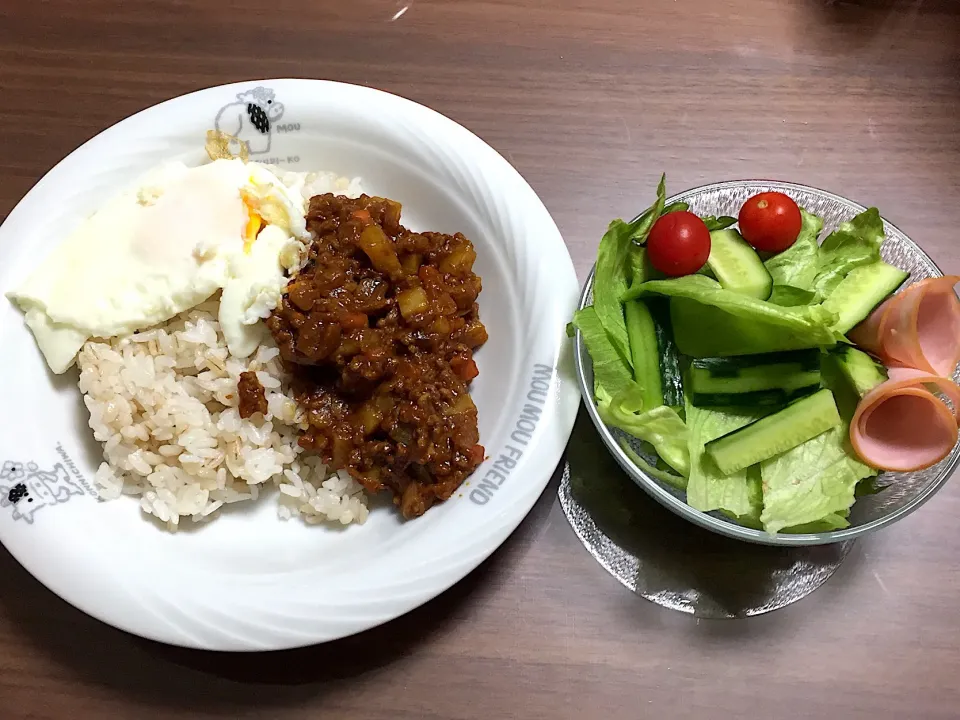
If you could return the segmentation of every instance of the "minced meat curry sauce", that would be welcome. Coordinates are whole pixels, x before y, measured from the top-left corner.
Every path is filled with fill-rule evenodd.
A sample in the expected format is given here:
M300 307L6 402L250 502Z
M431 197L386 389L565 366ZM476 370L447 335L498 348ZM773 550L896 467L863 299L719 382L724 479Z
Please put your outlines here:
M311 198L306 223L314 238L304 267L287 288L281 303L266 322L293 376L295 395L310 425L298 441L305 449L316 452L334 469L344 468L371 493L390 489L405 518L419 517L438 500L447 500L484 459L484 449L479 443L477 410L467 388L478 372L472 353L487 340L487 331L480 321L477 302L482 280L472 271L477 252L463 234L414 233L400 225L401 204L388 199L364 196L354 199L328 194Z

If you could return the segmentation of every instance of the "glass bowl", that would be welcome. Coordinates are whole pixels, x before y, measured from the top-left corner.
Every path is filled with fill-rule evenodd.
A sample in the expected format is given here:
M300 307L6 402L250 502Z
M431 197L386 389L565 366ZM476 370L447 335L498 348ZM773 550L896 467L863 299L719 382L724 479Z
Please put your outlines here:
M651 477L634 464L618 444L618 438L625 438L636 451L649 458L637 440L617 429L606 426L600 418L594 398L592 363L579 330L576 334L575 353L576 375L588 413L608 450L632 480L668 509L703 528L736 539L765 545L792 546L820 545L851 540L892 524L919 507L944 485L960 460L960 444L939 464L921 471L905 473L882 473L877 480L880 492L858 498L851 510L849 527L831 532L799 534L772 534L740 525L718 512L703 513L686 504L685 493ZM712 184L685 191L668 199L668 203L684 201L697 215L736 216L745 199L759 192L779 191L787 194L803 207L824 219L823 238L841 223L866 209L863 206L828 192L807 186L773 181L745 180ZM884 220L886 239L881 251L884 260L910 273L903 287L920 280L943 275L931 258L895 226ZM593 273L592 269L582 291L579 308L592 303Z

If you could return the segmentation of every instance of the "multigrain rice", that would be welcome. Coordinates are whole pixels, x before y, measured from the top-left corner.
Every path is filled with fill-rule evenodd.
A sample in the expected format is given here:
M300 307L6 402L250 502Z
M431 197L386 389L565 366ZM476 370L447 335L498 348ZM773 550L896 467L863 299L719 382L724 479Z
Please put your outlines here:
M101 498L108 500L125 495L139 496L142 511L155 516L174 531L185 517L197 522L215 517L224 505L257 499L263 488L278 488L278 513L284 519L300 516L305 522L363 523L368 516L367 499L361 486L344 471L330 474L318 457L305 455L296 441L304 419L289 391L277 349L264 332L265 341L251 357L239 360L230 355L218 322L218 301L216 297L163 324L127 337L87 342L79 354L80 387L96 439L103 444L104 460L94 476ZM357 197L362 191L359 179L339 178L331 173L276 173L287 186L300 191L305 199L326 191ZM268 411L243 420L239 414L237 384L241 372L254 371L267 395Z
M277 349L267 341L247 360L230 357L216 318L218 307L214 299L162 325L126 338L88 342L79 354L80 384L96 440L104 444L104 460L94 477L102 499L113 499L125 494L139 496L141 508L175 529L183 519L204 520L227 504L256 499L264 485L279 487L279 513L284 519L299 515L307 522L363 523L367 516L366 497L361 488L345 471L329 475L319 458L304 455L296 440L303 416L289 392ZM238 411L237 381L241 372L254 371L266 391L268 411L242 420Z

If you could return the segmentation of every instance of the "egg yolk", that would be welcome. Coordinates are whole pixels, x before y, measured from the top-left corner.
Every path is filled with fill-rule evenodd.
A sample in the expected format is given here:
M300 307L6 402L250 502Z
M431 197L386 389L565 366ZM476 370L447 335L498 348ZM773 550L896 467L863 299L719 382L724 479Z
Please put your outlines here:
M244 234L244 251L247 255L251 252L252 246L263 226L262 217L254 211L250 210L249 217Z

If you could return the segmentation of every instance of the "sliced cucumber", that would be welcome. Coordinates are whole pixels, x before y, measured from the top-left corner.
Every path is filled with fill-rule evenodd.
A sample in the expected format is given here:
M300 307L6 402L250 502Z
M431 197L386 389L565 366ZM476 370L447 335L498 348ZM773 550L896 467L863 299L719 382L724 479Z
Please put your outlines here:
M819 382L791 390L776 389L753 391L734 394L693 392L691 396L692 403L698 407L711 408L740 407L755 407L774 408L786 405L795 400L811 394L820 388Z
M765 406L785 405L796 398L811 394L819 388L821 379L819 350L775 353L734 358L710 358L693 360L689 375L692 404L702 407Z
M682 373L678 350L674 342L669 307L669 299L652 297L646 300L653 318L657 339L659 359L659 366L664 404L679 410L685 406Z
M765 300L770 296L773 285L772 278L754 249L748 244L736 230L724 229L711 232L711 249L707 264L723 288L745 295Z
M730 357L702 358L694 360L692 366L710 371L716 377L737 377L745 369L760 367L768 367L773 371L776 366L790 365L801 371L819 371L820 353L816 348L796 351L776 352Z
M649 309L643 300L635 300L624 303L626 328L633 364L635 380L642 389L644 411L653 409L663 404L658 343L654 322Z
M887 380L887 370L866 353L854 347L847 345L839 345L830 352L842 374L860 397Z
M833 328L841 333L846 333L863 320L889 295L897 289L908 276L907 272L882 261L854 269L842 280L824 302L823 306L840 316Z
M778 412L707 444L705 449L722 473L728 475L785 452L840 424L841 420L833 395L829 390L824 389L794 402Z

